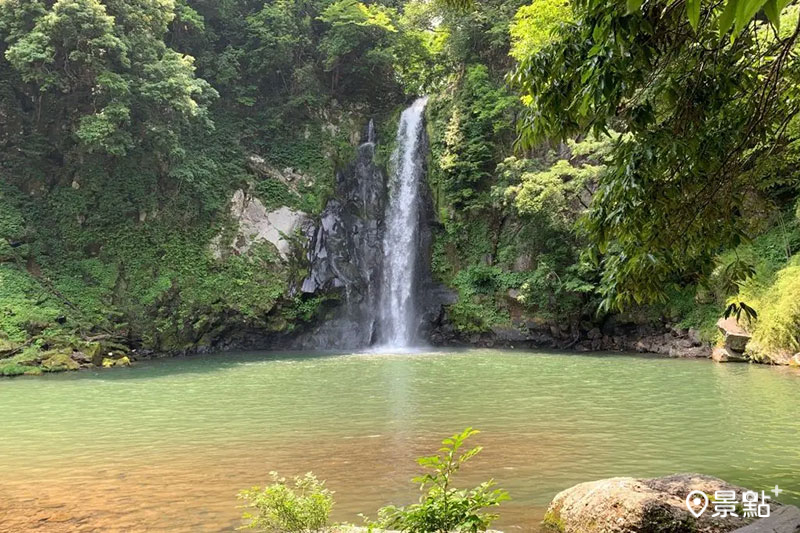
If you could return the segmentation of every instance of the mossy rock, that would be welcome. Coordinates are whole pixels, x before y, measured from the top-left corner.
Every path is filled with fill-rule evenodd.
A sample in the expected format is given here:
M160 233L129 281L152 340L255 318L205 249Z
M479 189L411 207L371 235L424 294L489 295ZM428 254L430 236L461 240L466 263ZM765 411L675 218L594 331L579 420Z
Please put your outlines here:
M103 359L103 352L102 345L98 342L88 342L83 345L81 351L87 355L87 356L95 366L101 366Z
M118 343L103 341L86 342L80 350L87 355L95 366L104 366L105 359L115 360L120 358L125 357L129 354L130 350L127 346Z
M83 345L82 350L87 356L91 358L95 358L99 354L102 352L102 345L98 342L88 342Z
M545 515L542 524L545 530L551 532L563 533L565 530L565 525L564 520L560 518L557 513L551 510L548 510Z
M18 349L20 345L1 337L0 338L0 354L6 354L14 351Z
M77 370L81 367L79 364L71 358L71 351L60 350L62 351L53 351L42 354L43 359L40 365L41 369L46 372L55 372Z
M123 367L131 365L131 360L126 356L116 359L107 357L102 360L102 365L104 368L117 367Z
M8 362L4 363L0 363L0 376L10 377L15 376L26 374L31 370L38 367L32 367L25 365L20 364L16 362Z

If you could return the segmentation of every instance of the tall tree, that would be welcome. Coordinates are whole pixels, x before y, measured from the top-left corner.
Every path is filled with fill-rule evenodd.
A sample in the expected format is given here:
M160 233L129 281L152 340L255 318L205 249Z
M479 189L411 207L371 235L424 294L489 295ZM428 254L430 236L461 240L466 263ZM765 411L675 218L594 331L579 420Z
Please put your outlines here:
M560 24L555 41L522 58L512 80L529 104L523 118L521 141L529 145L545 139L564 139L592 129L601 134L610 126L627 132L617 141L607 173L603 174L584 227L595 244L589 254L602 265L604 303L609 309L647 300L664 300L668 286L705 271L711 257L723 247L734 245L752 233L751 217L769 197L764 193L777 181L765 165L783 153L792 138L788 127L800 109L800 59L796 50L800 24L796 11L787 12L780 28L752 20L735 39L720 37L719 27L726 28L728 13L716 5L703 5L699 22L687 20L679 2L648 1L641 7L620 1L581 0L573 4L576 21Z

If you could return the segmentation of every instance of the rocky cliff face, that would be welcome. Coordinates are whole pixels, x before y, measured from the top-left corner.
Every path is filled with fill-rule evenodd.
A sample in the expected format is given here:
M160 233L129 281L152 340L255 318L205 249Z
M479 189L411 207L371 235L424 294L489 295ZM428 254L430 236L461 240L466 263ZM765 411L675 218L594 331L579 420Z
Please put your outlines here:
M322 349L356 349L370 346L378 342L381 327L378 309L381 296L386 224L386 214L388 172L375 162L376 137L371 123L363 142L358 148L355 160L346 168L337 173L335 195L322 212L318 223L308 231L307 257L309 262L309 272L300 289L304 294L335 293L339 295L340 304L332 308L309 330L298 335L291 343L294 347ZM419 304L418 338L427 341L431 334L433 325L441 314L442 306L448 299L448 291L433 281L430 268L432 237L436 222L432 200L427 185L422 185L419 194L419 229L415 243L417 250L416 281L413 295ZM429 147L425 135L419 147L426 155Z
M375 140L368 135L367 141L359 146L356 160L350 165L337 173L335 197L330 200L320 216L319 223L309 230L307 254L310 267L309 274L303 282L301 292L308 294L333 291L340 295L341 303L325 320L309 331L299 336L294 343L301 347L324 348L356 348L370 345L374 340L376 328L374 311L378 296L382 259L383 216L386 197L386 172L375 164Z
M223 236L219 235L211 242L211 249L213 256L217 259L222 258L225 253L232 252L240 255L248 253L253 246L261 242L268 242L273 244L281 258L285 259L292 248L289 238L295 231L308 224L308 218L306 214L284 206L269 212L259 199L248 195L243 189L238 189L231 199L231 216L237 224L235 235L230 242L223 242Z

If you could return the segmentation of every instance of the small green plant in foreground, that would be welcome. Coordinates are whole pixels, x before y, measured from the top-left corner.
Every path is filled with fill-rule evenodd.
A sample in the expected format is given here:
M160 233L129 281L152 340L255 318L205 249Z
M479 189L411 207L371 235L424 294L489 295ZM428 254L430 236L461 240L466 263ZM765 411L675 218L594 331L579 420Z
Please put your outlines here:
M501 502L509 499L508 493L500 489L492 489L495 485L494 479L487 481L469 490L457 489L452 486L454 476L463 465L483 449L478 446L462 452L465 440L479 432L470 427L462 432L442 441L443 446L437 455L419 458L418 463L431 471L413 479L423 493L419 503L403 507L388 506L380 509L378 523L372 526L414 533L477 532L486 530L498 515L484 512L486 508L499 506Z
M333 505L333 492L324 487L324 481L320 481L310 472L303 476L295 477L290 483L275 472L271 472L273 483L265 488L256 487L239 492L238 497L248 503L244 506L249 510L243 514L243 518L250 521L241 529L254 529L271 533L310 533L325 530L328 525L329 518Z

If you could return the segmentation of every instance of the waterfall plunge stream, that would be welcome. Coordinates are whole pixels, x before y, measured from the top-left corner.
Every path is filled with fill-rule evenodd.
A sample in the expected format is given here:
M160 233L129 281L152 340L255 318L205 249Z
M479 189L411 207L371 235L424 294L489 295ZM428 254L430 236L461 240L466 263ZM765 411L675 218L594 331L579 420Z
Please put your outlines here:
M423 115L428 98L419 98L402 113L397 133L396 148L392 158L393 168L389 189L389 195L385 218L383 275L379 308L382 330L382 342L386 348L406 348L417 344L417 314L415 288L417 266L420 204L419 195L423 169L424 155L420 149L423 133Z

